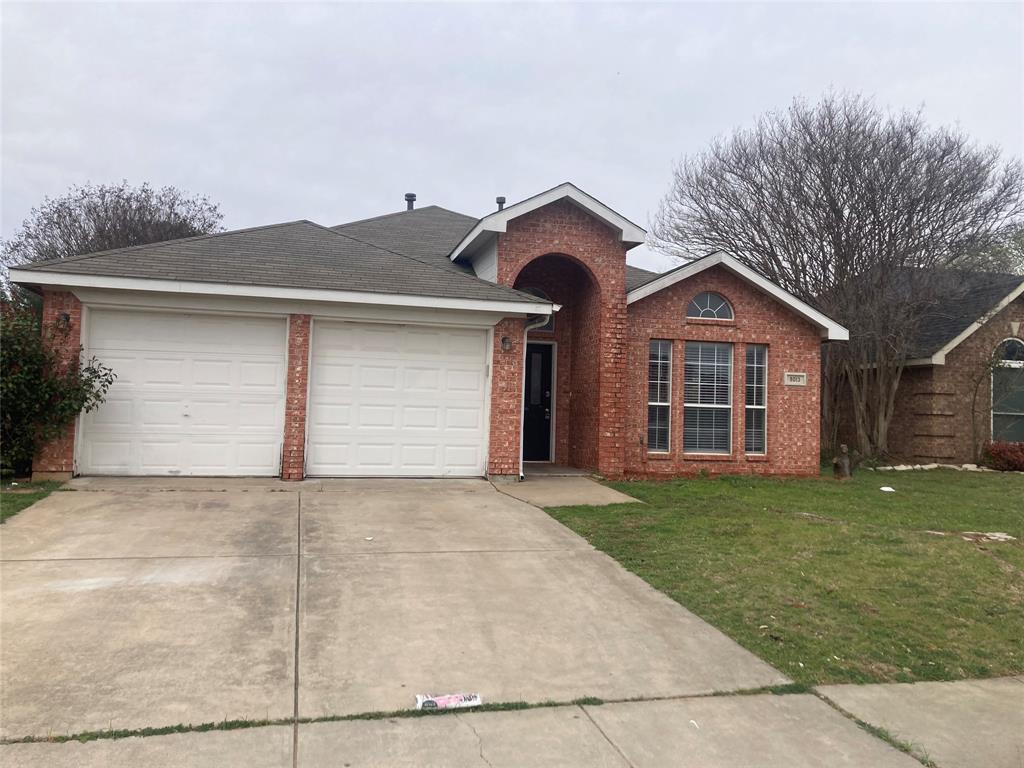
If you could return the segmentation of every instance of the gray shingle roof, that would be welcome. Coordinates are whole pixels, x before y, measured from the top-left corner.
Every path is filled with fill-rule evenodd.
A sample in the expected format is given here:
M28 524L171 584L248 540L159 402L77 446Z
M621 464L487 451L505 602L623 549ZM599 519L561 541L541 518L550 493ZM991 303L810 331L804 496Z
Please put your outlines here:
M656 278L661 276L660 274L626 264L625 284L627 292L638 288Z
M223 283L238 285L353 291L495 301L530 302L537 299L510 288L489 283L455 269L407 256L302 219L293 222L118 249L32 264L22 269L84 275Z
M335 226L331 228L335 231L430 264L460 271L471 271L468 266L454 263L448 258L452 251L477 222L476 218L435 206L427 206L409 211L403 211Z
M956 273L955 297L941 304L925 318L912 347L911 358L924 358L932 356L975 322L982 318L1024 281L1024 276L998 273L970 272Z

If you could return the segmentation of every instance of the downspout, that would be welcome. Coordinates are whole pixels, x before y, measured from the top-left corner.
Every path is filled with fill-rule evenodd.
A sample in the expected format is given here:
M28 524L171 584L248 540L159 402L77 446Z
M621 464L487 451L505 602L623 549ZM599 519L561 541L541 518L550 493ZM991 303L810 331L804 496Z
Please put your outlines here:
M519 468L519 482L523 481L525 477L524 471L523 442L525 419L525 406L526 384L525 377L526 361L527 337L530 330L541 327L548 322L550 315L542 315L531 321L529 315L524 328L523 343L522 348L523 362L522 366L523 374L523 383L524 389L522 397L523 402L520 408L520 445ZM552 304L552 314L561 309L561 305ZM556 382L552 382L553 387Z

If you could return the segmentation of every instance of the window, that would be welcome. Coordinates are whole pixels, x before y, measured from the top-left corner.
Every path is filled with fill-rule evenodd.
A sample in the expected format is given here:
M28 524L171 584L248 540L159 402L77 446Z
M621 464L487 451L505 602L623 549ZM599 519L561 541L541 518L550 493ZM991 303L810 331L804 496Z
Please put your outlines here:
M694 318L725 320L730 320L734 317L732 308L724 297L716 293L710 292L702 292L693 298L688 306L687 317Z
M992 371L992 441L1024 442L1024 341L1012 337L1001 343L996 354L997 362Z
M648 450L652 452L668 452L670 443L671 379L671 364L672 342L663 340L651 340L649 347L648 424Z
M551 301L550 297L541 289L532 287L525 287L517 289L530 295L535 296L549 302ZM545 331L554 331L554 312L549 317L548 321L544 325L533 328L530 330Z
M687 342L685 346L684 421L684 451L694 453L718 453L727 454L731 452L731 404L732 344Z
M746 395L745 428L745 449L748 454L764 454L766 450L766 387L767 345L748 344L746 348Z

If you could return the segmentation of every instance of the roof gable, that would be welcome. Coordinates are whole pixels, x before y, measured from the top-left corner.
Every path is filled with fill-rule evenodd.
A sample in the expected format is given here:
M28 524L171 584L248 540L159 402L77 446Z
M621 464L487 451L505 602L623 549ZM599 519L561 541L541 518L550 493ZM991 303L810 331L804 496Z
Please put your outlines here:
M842 341L850 339L848 330L812 307L744 265L733 257L721 252L717 252L652 278L638 287L627 291L627 304L633 303L715 266L721 266L744 281L770 296L819 329L823 339Z
M505 232L509 221L555 202L566 200L582 209L617 232L620 240L629 248L644 242L646 237L644 230L571 183L566 182L553 188L485 216L471 229L451 251L450 259L454 261L461 255L473 252L495 234Z

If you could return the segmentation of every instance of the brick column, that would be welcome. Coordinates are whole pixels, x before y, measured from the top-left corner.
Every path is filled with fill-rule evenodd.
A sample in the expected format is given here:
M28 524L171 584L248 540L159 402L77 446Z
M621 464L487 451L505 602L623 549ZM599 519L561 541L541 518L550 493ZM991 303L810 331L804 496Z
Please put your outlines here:
M613 280L608 281L616 290L604 289L609 298L602 303L600 354L600 378L598 436L598 471L607 478L619 478L623 476L625 464L625 399L630 396L627 373L627 313L624 288L619 289Z
M311 319L309 315L292 313L289 317L288 335L286 396L281 477L285 480L301 480L304 476L304 456L306 432L310 330Z
M490 479L503 480L518 480L520 467L522 410L523 412L524 348L525 319L517 318L508 318L499 322L494 328L491 381L489 446L487 472ZM501 341L504 336L511 342L511 350L503 351Z
M43 291L42 331L44 339L51 338L51 334L63 326L67 327L67 334L58 333L52 340L64 365L78 365L81 347L81 304L77 297L66 291ZM74 469L74 446L76 422L72 422L60 437L40 447L32 463L32 481L70 479Z

